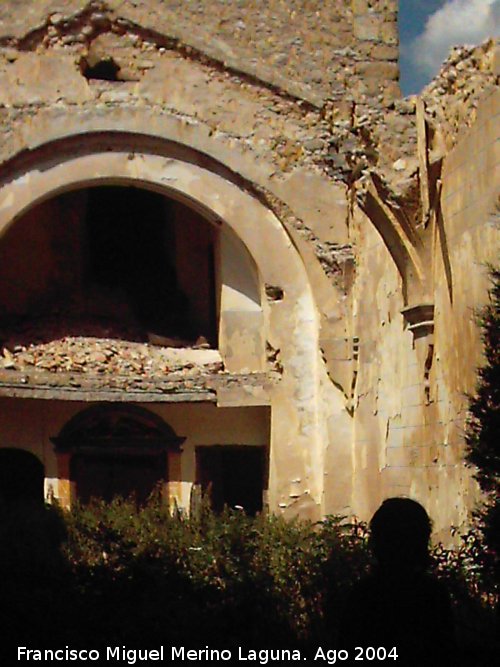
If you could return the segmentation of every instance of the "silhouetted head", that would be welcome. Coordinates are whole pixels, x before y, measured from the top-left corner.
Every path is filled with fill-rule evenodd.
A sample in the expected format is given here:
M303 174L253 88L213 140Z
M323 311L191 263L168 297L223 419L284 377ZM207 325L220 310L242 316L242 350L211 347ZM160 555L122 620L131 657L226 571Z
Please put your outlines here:
M24 505L28 504L44 506L44 467L40 460L32 453L24 450L9 448L0 448L0 502L3 506L13 508L18 505Z
M395 572L423 569L428 565L428 555L429 541L432 529L432 523L426 511L418 502L405 498L390 498L385 500L375 513L370 523L372 548L375 555L382 569L389 569Z

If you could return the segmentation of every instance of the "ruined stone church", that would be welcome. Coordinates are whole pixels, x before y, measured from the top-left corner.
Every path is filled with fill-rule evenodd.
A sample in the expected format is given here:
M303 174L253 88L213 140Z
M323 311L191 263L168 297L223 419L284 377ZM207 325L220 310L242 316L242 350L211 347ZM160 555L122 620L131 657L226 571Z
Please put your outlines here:
M187 511L200 490L208 492L215 510L227 505L317 519L331 513L367 519L385 496L407 495L425 504L440 535L465 521L479 495L463 457L468 393L473 392L482 350L476 312L488 299L488 263L498 262L498 72L494 43L455 49L435 80L418 96L402 98L399 90L397 0L189 0L82 0L4 0L0 12L0 497L58 498L62 504L134 493L141 502L158 486L168 502Z

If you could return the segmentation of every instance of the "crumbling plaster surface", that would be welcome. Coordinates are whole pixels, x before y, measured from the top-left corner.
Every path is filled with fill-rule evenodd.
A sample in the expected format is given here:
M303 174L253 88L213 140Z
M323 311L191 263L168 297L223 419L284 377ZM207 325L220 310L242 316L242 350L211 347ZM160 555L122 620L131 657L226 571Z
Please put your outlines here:
M341 97L347 84L359 95L397 96L398 57L397 0L335 0L330 2L295 0L285 3L274 0L264 3L254 0L231 2L223 0L197 0L186 2L151 0L136 2L113 0L102 2L40 0L36 3L27 2L3 3L0 16L0 28L7 44L48 45L56 41L60 33L69 32L64 44L71 46L85 43L116 20L115 31L124 31L129 26L138 25L152 34L165 36L176 46L180 45L192 55L200 55L302 98L321 103L325 98ZM92 28L84 32L78 29L90 15Z
M428 269L432 276L432 297L434 305L434 331L412 334L401 312L405 306L400 275L389 259L387 249L373 227L358 212L352 226L357 249L356 279L352 289L353 315L352 333L360 338L357 380L352 399L354 414L352 505L356 515L369 516L381 498L393 495L408 495L423 501L434 520L437 536L450 541L449 525L464 526L478 498L477 486L464 462L464 435L466 427L467 395L474 392L477 368L481 363L481 347L477 316L479 309L487 300L489 282L487 264L497 264L500 248L498 205L499 200L498 181L494 176L498 163L498 89L486 91L479 103L475 123L457 139L456 145L444 159L441 175L443 188L437 217L430 223L433 233Z

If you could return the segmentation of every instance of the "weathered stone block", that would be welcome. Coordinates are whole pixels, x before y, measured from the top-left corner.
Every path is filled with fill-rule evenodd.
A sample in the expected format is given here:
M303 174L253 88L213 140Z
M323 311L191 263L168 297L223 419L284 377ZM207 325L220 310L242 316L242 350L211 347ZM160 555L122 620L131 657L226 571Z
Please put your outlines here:
M383 23L383 17L376 15L362 15L354 19L354 35L357 39L370 41L374 41L379 39L381 35L381 30Z
M378 60L392 60L397 61L399 55L399 51L398 47L394 44L377 44L373 46L371 53L372 57Z
M356 73L363 77L382 80L397 80L399 76L399 67L397 63L387 62L366 62L357 64L355 69Z
M368 12L369 7L371 3L369 0L352 0L352 10L354 15L362 15Z
M401 97L401 91L399 81L392 80L384 83L384 86L382 94L382 105L387 106L393 102Z
M22 53L15 61L6 66L4 75L0 75L0 104L13 105L28 105L50 103L61 100L73 103L82 103L92 98L92 93L85 79L78 70L73 57L67 55Z
M381 24L380 31L380 38L385 44L396 45L399 43L399 39L398 26L396 21L387 21Z
M359 99L363 99L363 95L368 98L372 98L381 94L382 83L379 79L373 78L367 78L363 79L361 78L353 85L353 89L355 96Z

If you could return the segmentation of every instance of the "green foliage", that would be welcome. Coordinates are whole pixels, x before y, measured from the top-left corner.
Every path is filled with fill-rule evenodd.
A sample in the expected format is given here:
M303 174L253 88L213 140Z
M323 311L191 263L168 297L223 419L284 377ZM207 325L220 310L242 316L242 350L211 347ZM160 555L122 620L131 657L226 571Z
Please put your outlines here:
M498 619L495 610L498 600L493 579L489 552L485 548L482 534L475 527L461 536L458 547L446 548L441 544L436 545L431 552L431 567L435 574L445 583L453 604L457 639L462 658L461 665L488 665L495 662L500 648L498 640Z
M470 400L469 410L471 416L467 436L467 460L477 468L476 476L483 490L497 498L500 491L500 444L499 440L500 428L500 270L491 270L493 284L490 294L490 302L484 309L481 316L482 336L484 346L485 364L478 372L477 395Z
M16 516L0 523L5 539L0 554L1 580L10 584L11 594L3 597L2 627L17 643L45 646L50 635L52 644L100 648L116 644L142 648L173 645L195 647L300 647L305 649L334 644L343 608L353 586L371 566L366 526L334 516L315 524L298 520L286 521L282 517L262 515L251 519L241 512L227 510L221 515L214 515L204 503L190 518L178 511L170 511L158 495L141 508L132 500L115 499L112 503L96 502L64 511L56 507L27 512L25 521ZM476 533L465 537L460 549L453 551L437 547L433 553L433 568L446 581L458 613L461 634L473 645L479 627L484 627L491 601L480 565L483 551Z
M500 344L500 269L491 269L492 287L490 291L490 302L483 310L480 318L485 359L485 363L479 371L476 396L470 398L469 405L470 417L466 436L467 448L466 460L476 468L475 476L486 495L485 507L477 514L478 525L484 538L484 548L488 550L487 565L492 565L497 587L500 586Z
M191 519L178 512L171 513L157 497L139 510L132 501L117 499L110 504L96 502L88 506L77 506L66 515L68 534L65 552L75 577L78 603L72 611L86 622L78 624L80 636L92 637L93 644L113 641L142 644L189 641L189 646L222 645L289 646L290 642L303 645L315 639L330 635L348 590L367 568L369 561L365 527L348 525L335 517L318 524L286 520L275 516L248 517L241 512L227 510L221 515L215 515L204 507Z

